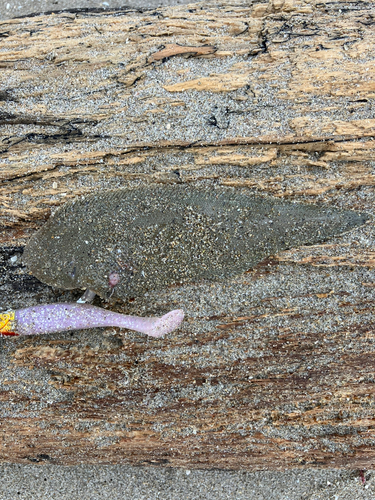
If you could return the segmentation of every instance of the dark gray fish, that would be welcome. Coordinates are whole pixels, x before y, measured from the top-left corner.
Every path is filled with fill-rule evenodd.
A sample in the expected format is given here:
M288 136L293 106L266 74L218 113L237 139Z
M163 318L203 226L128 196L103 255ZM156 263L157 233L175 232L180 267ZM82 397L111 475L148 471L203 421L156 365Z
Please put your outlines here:
M162 289L172 284L196 282L203 280L216 281L239 274L251 268L268 256L289 248L323 241L363 224L369 217L365 214L323 207L293 203L255 196L228 188L201 189L179 185L105 191L69 202L59 209L30 241L25 250L24 259L30 271L40 280L50 285L64 289L89 288L104 298L113 297L124 299L141 295L150 290Z

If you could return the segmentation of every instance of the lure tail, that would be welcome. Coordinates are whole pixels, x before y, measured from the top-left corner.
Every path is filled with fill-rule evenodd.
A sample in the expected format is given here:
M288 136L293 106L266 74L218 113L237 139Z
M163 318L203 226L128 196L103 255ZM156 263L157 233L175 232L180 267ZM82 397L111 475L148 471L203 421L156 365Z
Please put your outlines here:
M136 331L154 337L160 337L175 330L181 323L184 317L183 310L174 310L159 318L155 317L148 317L144 318L124 315L86 304L68 303L59 303L25 308L0 314L0 335L31 335L44 334L91 328L112 326L121 327Z

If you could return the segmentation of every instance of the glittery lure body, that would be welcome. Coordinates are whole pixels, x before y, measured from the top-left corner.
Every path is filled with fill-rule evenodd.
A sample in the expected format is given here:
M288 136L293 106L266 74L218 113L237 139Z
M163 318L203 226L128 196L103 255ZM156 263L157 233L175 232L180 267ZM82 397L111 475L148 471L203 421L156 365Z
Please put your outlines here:
M86 304L64 303L57 303L26 308L14 311L9 311L0 314L0 335L6 336L33 335L44 334L91 328L112 326L130 329L154 337L160 337L175 330L182 322L184 315L183 310L174 310L159 318L155 317L148 317L144 318L124 315Z
M323 206L294 203L266 197L254 196L247 191L222 187L198 188L182 185L174 185L106 191L79 198L62 206L30 241L25 250L23 258L29 270L44 283L63 289L89 289L106 299L124 300L142 295L146 292L164 289L171 285L204 281L218 281L246 272L267 257L285 249L324 241L362 224L368 219L368 215Z

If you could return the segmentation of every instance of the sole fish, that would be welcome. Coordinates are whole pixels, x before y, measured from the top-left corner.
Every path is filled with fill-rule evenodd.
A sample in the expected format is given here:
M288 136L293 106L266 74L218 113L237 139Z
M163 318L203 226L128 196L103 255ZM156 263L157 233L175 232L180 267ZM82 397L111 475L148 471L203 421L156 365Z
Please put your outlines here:
M63 289L88 288L104 298L116 298L124 300L141 295L148 291L162 289L171 285L201 281L217 281L240 274L254 266L268 256L289 248L321 242L365 223L369 215L315 205L308 205L271 199L228 188L201 188L179 185L167 186L160 185L151 187L105 191L79 198L62 206L31 239L24 252L24 261L31 272L44 283Z

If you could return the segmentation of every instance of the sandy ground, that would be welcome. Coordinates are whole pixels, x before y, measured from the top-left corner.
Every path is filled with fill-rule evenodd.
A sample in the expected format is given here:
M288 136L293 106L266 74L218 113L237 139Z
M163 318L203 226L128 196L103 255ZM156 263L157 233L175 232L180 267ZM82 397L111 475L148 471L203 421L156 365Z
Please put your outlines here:
M226 499L309 500L362 500L375 498L375 484L372 471L343 471L327 470L323 471L311 470L275 472L207 471L127 467L129 466L97 466L83 465L71 467L8 464L0 466L0 500L17 499L78 499L82 500L103 498L149 500L160 498L167 499L211 499L222 500ZM120 0L81 0L77 3L72 0L1 0L0 5L0 20L27 15L32 13L53 11L76 8L107 8L123 6L141 8L154 7L176 3L190 3L184 0L177 2L170 0L131 0L125 4Z
M108 0L104 1L98 0L80 0L76 2L72 0L8 0L0 0L0 19L7 19L15 17L25 16L30 14L43 12L56 11L67 9L88 8L103 9L123 7L129 7L141 9L148 8L153 8L164 5L185 4L192 3L193 0L128 0Z
M366 484L363 484L358 471L313 471L262 472L208 471L125 467L127 466L82 466L68 467L27 465L3 465L0 469L2 480L0 486L1 500L27 499L72 500L122 499L147 500L161 499L166 500L178 499L191 500L211 499L258 500L369 500L374 498L375 492L374 483L368 472L365 476Z

